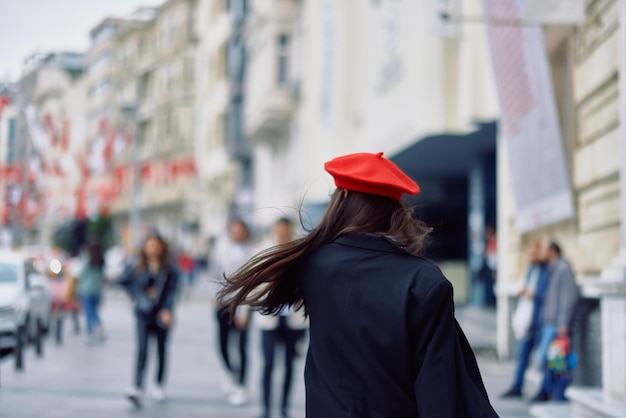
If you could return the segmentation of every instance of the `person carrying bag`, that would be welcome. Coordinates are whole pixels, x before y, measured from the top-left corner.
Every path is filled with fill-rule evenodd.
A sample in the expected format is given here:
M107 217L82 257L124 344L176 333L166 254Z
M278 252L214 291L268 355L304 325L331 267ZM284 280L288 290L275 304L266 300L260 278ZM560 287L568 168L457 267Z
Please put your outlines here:
M173 321L173 311L178 281L178 274L175 268L171 265L167 242L154 230L147 237L139 256L139 262L135 265L128 267L118 283L125 288L134 302L134 310L137 321L137 359L133 386L128 390L126 396L134 406L141 407L141 401L144 385L144 373L147 360L148 342L150 337L156 337L158 356L156 383L151 392L153 398L158 401L163 401L165 397L164 392L167 340L170 328Z

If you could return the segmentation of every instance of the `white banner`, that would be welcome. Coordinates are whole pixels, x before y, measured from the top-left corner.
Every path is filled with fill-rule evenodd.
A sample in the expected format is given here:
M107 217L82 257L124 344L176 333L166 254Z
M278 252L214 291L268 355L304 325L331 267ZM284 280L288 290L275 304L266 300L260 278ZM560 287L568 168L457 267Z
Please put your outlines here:
M559 123L542 27L487 25L501 110L500 139L506 141L513 190L516 206L516 221L518 230L522 233L572 217L574 213L571 188ZM519 20L525 5L525 0L483 0L489 20Z

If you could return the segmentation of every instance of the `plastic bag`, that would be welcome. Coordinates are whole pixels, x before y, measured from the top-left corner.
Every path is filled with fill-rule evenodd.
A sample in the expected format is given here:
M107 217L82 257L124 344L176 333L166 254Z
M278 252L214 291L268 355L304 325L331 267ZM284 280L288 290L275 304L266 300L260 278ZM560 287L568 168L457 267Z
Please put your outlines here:
M511 323L514 335L517 340L521 340L527 337L532 325L534 306L534 300L526 297L520 297L516 308L513 314Z

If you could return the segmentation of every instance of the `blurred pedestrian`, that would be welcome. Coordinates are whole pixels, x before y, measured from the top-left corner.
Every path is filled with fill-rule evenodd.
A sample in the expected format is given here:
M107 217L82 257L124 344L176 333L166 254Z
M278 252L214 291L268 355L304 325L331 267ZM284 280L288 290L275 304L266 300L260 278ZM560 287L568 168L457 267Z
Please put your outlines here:
M549 345L558 337L565 339L571 339L571 327L574 316L574 312L579 298L579 291L576 284L574 272L570 265L562 256L561 248L556 242L546 239L542 240L542 251L547 262L549 277L541 314L541 333L538 348L538 366L543 373L542 383L538 393L532 398L532 402L540 402L550 400L565 401L564 395L567 383L560 379L556 380L548 369L547 359Z
M496 303L495 287L497 278L497 255L498 251L497 242L497 234L495 228L491 225L486 225L485 231L484 269L483 270L485 286L485 300L486 306L495 307Z
M75 250L69 254L69 258L67 259L63 268L64 284L63 304L65 312L70 314L72 318L74 335L80 334L80 322L79 318L81 309L81 305L77 289L78 287L78 278L80 271L84 265L85 261L80 250Z
M359 153L336 158L326 163L325 168L334 178L337 188L321 221L307 236L261 253L229 277L228 284L219 294L222 302L234 312L239 305L246 304L268 314L279 314L285 307L305 308L310 320L310 339L305 371L307 418L362 417L394 418L403 417L497 417L488 399L473 352L454 317L452 286L435 264L419 256L430 228L412 217L411 211L401 200L403 194L418 194L419 186L382 154Z
M518 339L517 350L517 367L512 386L500 396L504 398L521 398L525 374L534 348L538 345L541 332L541 313L549 276L546 261L542 259L541 246L539 240L532 240L528 243L527 254L529 263L523 288L520 293L516 315L528 315L528 318L522 318L523 324L518 324L524 329L514 330ZM522 313L523 304L528 304L527 311Z
M134 301L134 310L136 318L137 342L137 356L133 386L127 392L127 398L137 407L141 407L141 398L143 393L145 368L147 360L148 344L151 337L156 339L158 355L158 364L156 378L156 384L151 391L152 397L159 402L165 399L164 391L167 354L167 342L169 331L173 323L173 312L178 282L178 274L171 261L167 242L154 230L148 233L140 252L137 263L128 267L122 276L119 282L128 292Z
M246 388L247 366L248 361L247 350L247 343L249 323L251 313L248 307L244 305L238 306L232 322L228 312L230 308L226 306L220 307L216 305L215 313L218 325L218 332L219 350L227 375L222 384L223 389L227 395L227 400L231 405L238 406L245 404L248 400L248 394ZM254 251L248 226L240 219L232 219L228 226L228 234L217 241L212 256L212 276L218 281L219 285L223 285L224 277L233 273L249 260ZM233 336L238 338L238 362L234 363L231 354L230 345Z
M191 287L194 282L194 265L195 261L193 257L187 252L185 250L181 250L178 254L177 261L181 282L187 286Z
M78 274L78 292L85 312L87 333L87 344L92 345L98 343L104 342L105 336L99 314L99 309L102 297L102 292L104 277L104 252L102 246L97 242L89 242L86 248L86 260L83 265Z
M261 331L261 341L264 364L263 369L262 392L264 412L260 418L267 418L271 417L272 391L272 376L274 365L276 345L282 346L284 357L284 375L282 387L280 408L281 418L287 418L292 384L294 363L298 353L298 345L304 337L308 324L303 312L295 310L291 307L285 307L276 315L262 315L257 312L254 319L255 323ZM292 222L287 218L280 218L273 227L274 245L283 245L292 241Z

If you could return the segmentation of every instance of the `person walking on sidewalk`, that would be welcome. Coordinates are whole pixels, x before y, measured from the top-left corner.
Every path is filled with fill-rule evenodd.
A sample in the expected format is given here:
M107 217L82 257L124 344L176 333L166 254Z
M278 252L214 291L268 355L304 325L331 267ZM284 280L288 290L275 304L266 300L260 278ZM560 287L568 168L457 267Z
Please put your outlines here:
M429 228L412 216L412 211L402 200L402 194L416 195L419 191L418 185L382 154L358 153L335 158L325 164L337 187L320 222L307 236L260 253L227 279L227 284L218 295L232 315L238 306L246 304L266 314L279 314L285 307L305 308L310 320L310 340L305 369L306 413L308 418L341 418L349 416L364 418L436 417L457 418L498 417L490 404L471 346L454 318L453 287L435 264L420 256Z
M517 365L513 383L511 387L500 396L503 398L521 398L525 373L530 361L531 356L534 349L538 344L541 333L541 313L549 276L546 263L542 258L540 241L533 240L528 243L527 254L529 260L529 264L526 275L524 286L520 293L520 299L518 303L528 303L532 304L532 310L529 310L530 318L528 325L525 330L519 331L517 349Z
M103 249L100 243L94 241L87 244L87 260L80 269L78 276L78 293L85 311L88 345L104 342L105 338L104 332L99 314L99 309L102 297L102 292L104 277L103 269L104 267L104 254Z
M287 307L277 315L262 315L257 312L254 320L256 325L261 331L261 341L264 364L262 386L263 413L260 418L269 418L271 413L272 395L272 375L274 367L276 345L282 345L284 353L285 360L280 409L281 418L288 418L289 400L292 384L294 363L297 356L298 345L304 337L308 324L303 312L296 312L293 308ZM273 225L274 245L283 245L292 241L292 222L287 218L281 218Z
M571 327L575 310L579 297L579 292L575 279L575 275L569 263L562 257L561 248L556 242L545 239L542 242L542 251L548 264L549 279L542 308L541 319L542 324L538 350L538 366L543 373L542 383L539 392L532 398L532 402L542 402L550 399L560 401L565 400L565 384L555 384L550 373L547 369L547 361L548 349L552 341L558 336L571 338Z
M178 274L171 261L167 243L155 229L148 233L139 255L139 259L136 265L129 266L122 276L119 283L128 291L134 301L134 310L137 322L137 352L135 372L133 385L127 392L127 398L137 407L141 407L141 397L143 392L145 368L147 360L148 344L151 337L156 338L158 355L158 366L156 378L156 385L151 392L153 398L158 401L163 401L165 397L164 390L167 354L167 340L170 328L173 322L173 312L178 282Z
M223 384L223 388L227 395L228 402L235 407L245 404L248 400L248 395L246 389L247 365L248 361L247 348L248 331L251 313L248 306L239 306L233 320L229 317L229 306L216 307L215 313L218 326L218 338L220 355L228 375ZM249 260L254 252L248 226L240 219L232 219L228 226L228 235L217 241L213 254L212 267L212 275L218 282L219 287L223 284L224 277L233 273ZM237 363L233 363L230 353L230 345L233 336L238 337L238 346L239 358Z

